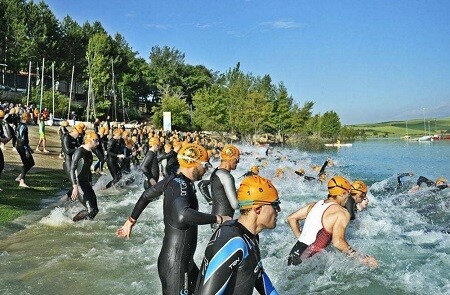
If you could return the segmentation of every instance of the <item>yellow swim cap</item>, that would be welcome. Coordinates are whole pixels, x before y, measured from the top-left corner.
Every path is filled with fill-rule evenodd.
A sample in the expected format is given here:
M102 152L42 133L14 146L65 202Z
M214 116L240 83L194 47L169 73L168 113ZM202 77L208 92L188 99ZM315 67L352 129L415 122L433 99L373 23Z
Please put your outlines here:
M255 175L259 173L259 167L257 166L252 166L250 170L254 175L255 173Z
M177 155L177 158L179 163L181 167L190 168L195 167L201 163L206 162L210 159L209 158L207 151L203 146L196 144L189 144L187 143L180 149Z
M224 160L230 160L234 159L238 160L240 156L240 152L238 148L236 146L230 145L225 145L222 150L221 153L221 159Z
M438 183L444 184L447 183L447 179L443 178L445 177L441 177L437 179L435 183L437 184L435 185L439 185Z
M88 132L87 131L84 137L84 143L87 144L91 142L96 139L98 140L98 136L95 132L91 131Z
M346 192L349 192L351 188L351 184L348 180L341 176L335 176L328 181L328 191L331 196L335 196L340 195Z
M368 189L366 184L362 181L360 180L355 180L351 185L351 193L361 192L365 194L367 194Z
M260 205L269 204L273 202L278 200L278 194L277 190L273 185L271 181L262 177L257 175L247 177L242 181L238 190L237 191L237 198L239 203L240 209L245 209Z

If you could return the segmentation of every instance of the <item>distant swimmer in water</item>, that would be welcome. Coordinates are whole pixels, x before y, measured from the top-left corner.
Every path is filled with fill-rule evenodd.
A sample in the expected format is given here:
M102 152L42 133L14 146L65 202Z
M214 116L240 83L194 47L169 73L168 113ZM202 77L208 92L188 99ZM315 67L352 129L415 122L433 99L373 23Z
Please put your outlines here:
M258 166L255 165L251 167L249 171L248 171L244 174L240 177L245 177L249 176L258 175L260 171Z
M367 186L364 182L360 180L356 180L351 184L351 188L350 195L344 207L346 208L350 215L350 220L354 220L356 218L357 204L359 204L366 198L368 190Z
M439 191L445 189L449 187L448 181L444 177L440 177L434 182L431 180L423 176L420 176L417 181L416 185L409 191L411 192L415 192L419 190L421 185L424 183L428 186L426 187L431 187L433 191Z
M77 148L73 154L70 171L70 178L72 185L72 190L68 193L68 197L74 201L78 199L88 210L81 211L73 217L73 221L79 221L85 219L94 219L98 212L99 212L97 204L97 198L91 184L92 178L91 166L93 162L93 158L92 151L95 150L99 143L98 135L92 131L85 134L84 139L84 144ZM83 193L81 194L79 190L79 186Z
M357 259L371 267L377 267L378 263L376 259L370 256L360 254L349 245L345 237L345 233L350 220L350 214L344 207L351 190L351 185L349 181L341 176L335 176L328 181L328 197L324 200L309 204L288 216L287 220L294 234L298 240L291 250L288 259L288 265L298 265L304 260L322 251L332 242L334 247L346 255ZM300 227L299 222L304 220L303 230Z
M211 167L206 149L200 145L186 143L180 150L177 157L180 167L177 174L169 176L148 189L141 195L134 208L131 215L122 227L117 230L116 234L120 237L130 237L132 229L140 215L149 203L155 199L153 192L164 192L163 205L164 236L160 253L158 259L158 272L161 282L163 295L193 294L199 271L193 259L197 245L198 225L203 225L215 223L220 224L231 219L230 217L198 212L199 205L195 192L194 181L200 180L205 173Z
M206 248L195 293L197 295L221 294L252 295L255 288L260 294L273 295L278 294L262 264L259 243L259 233L265 229L272 229L276 227L277 216L281 209L277 190L270 181L259 176L248 176L242 182L237 192L237 196L240 207L240 216L237 220L227 221L218 228L211 238Z
M304 178L305 180L310 181L316 180L322 183L326 180L327 174L325 171L326 167L331 164L333 163L331 158L328 158L321 167L320 170L318 167L320 166L314 166L313 169L317 171L318 170L319 171L318 176L317 178L312 176L305 175L305 170L301 168L293 172L296 174Z

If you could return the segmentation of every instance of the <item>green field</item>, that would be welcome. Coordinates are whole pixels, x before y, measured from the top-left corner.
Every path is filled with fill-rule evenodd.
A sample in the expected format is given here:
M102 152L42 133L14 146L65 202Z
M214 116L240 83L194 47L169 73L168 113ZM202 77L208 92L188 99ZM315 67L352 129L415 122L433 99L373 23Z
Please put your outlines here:
M392 121L369 124L364 124L350 125L349 127L356 130L363 131L366 137L402 137L406 135L414 137L424 136L426 127L426 134L432 134L430 135L438 134L438 135L450 133L450 117L426 120L425 121L425 128L423 119L414 119L406 121Z

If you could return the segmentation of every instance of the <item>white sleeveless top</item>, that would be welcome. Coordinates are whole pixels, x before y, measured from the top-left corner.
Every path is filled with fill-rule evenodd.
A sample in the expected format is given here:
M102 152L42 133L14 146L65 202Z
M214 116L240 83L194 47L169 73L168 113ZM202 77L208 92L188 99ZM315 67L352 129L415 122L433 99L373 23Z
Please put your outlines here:
M304 224L303 229L298 239L298 241L303 243L307 245L310 245L316 241L319 231L323 229L323 225L322 221L324 212L332 205L336 205L336 203L324 203L325 200L321 200L314 204L312 208L308 214Z

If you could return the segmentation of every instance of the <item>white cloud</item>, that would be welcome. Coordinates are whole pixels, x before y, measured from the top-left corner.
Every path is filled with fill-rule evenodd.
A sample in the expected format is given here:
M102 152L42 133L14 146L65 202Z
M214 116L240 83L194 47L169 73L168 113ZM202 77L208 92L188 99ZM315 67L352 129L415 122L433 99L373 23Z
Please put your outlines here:
M146 27L151 28L157 29L161 29L164 30L169 28L169 26L168 25L160 24L146 24Z
M276 20L278 21L267 22L261 23L261 25L270 27L276 29L288 29L297 28L301 27L301 24L292 21L280 20Z

